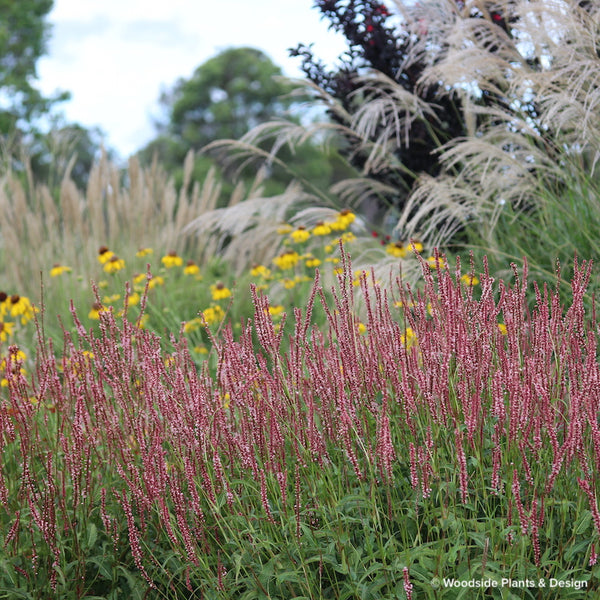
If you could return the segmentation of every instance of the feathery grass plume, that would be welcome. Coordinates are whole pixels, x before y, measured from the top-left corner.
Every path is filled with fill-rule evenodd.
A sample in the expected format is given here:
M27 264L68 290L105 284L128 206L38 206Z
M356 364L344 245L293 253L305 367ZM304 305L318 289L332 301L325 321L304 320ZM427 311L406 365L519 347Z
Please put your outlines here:
M401 216L396 229L403 235L410 235L414 224L426 232L434 229L438 215L430 212L437 203L457 227L466 227L468 241L488 255L494 269L526 255L537 278L552 278L554 260L558 257L568 267L575 252L587 258L597 254L598 184L596 165L599 156L598 135L599 131L597 83L600 61L596 52L598 8L595 4L570 1L558 3L541 2L496 2L488 13L480 4L465 3L462 18L444 24L447 50L422 74L421 84L425 86L444 81L447 94L470 97L471 127L468 136L450 142L440 149L440 160L446 171L434 179L423 177L409 199L410 215L418 209L418 219L410 221L407 214ZM456 227L449 227L436 238L436 244L446 244ZM489 97L500 100L491 104Z
M213 172L209 173L201 189L196 183L190 191L193 158L191 154L186 157L183 186L177 195L172 182L155 162L149 169L141 169L136 158L130 159L126 175L127 185L122 184L120 171L103 156L93 167L85 194L78 190L70 177L68 168L61 183L58 198L54 198L46 186L35 184L31 178L24 183L14 174L8 171L0 179L0 209L4 215L0 227L0 251L3 257L2 270L7 282L35 297L39 290L39 272L46 272L53 263L58 262L69 266L80 274L85 286L94 272L97 251L100 246L118 247L122 255L133 255L141 247L152 247L156 249L198 252L202 249L202 239L185 237L182 232L186 225L196 217L213 209L218 195L218 185Z
M382 171L398 169L402 173L407 169L395 156L396 151L407 146L411 128L416 121L435 120L435 115L430 105L414 94L409 93L395 81L381 73L357 78L357 89L352 93L356 106L354 113L348 112L341 102L310 81L297 81L299 93L312 95L314 104L322 104L329 114L335 117L332 121L318 121L307 124L300 124L282 119L262 124L252 129L239 140L219 140L208 145L203 151L216 153L220 156L220 160L231 167L238 164L240 170L251 162L268 165L275 163L297 177L306 191L315 195L316 202L327 207L350 206L359 210L367 201L388 196L396 198L401 191L396 187L380 182L372 177ZM353 148L350 159L360 156L363 177L337 182L327 193L314 187L311 182L299 176L292 165L282 161L276 156L284 146L292 149L314 138L326 146L333 140L352 140ZM271 145L270 152L262 148L267 142ZM365 189L371 192L366 196Z
M283 194L266 198L258 196L250 197L232 206L211 210L192 220L184 227L183 232L187 237L201 240L204 245L204 253L208 256L219 256L225 260L235 272L240 273L246 270L253 264L268 264L279 251L283 239L278 230L288 219L294 208L315 202L314 196L303 192L298 184L291 183Z

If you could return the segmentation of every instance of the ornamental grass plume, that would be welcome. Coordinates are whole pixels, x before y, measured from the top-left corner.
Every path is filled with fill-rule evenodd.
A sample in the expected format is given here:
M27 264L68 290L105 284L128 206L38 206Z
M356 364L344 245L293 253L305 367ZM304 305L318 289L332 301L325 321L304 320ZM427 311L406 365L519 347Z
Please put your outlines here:
M0 390L0 516L4 537L2 585L34 590L38 598L64 593L75 585L79 595L106 596L124 584L118 573L126 572L136 586L179 597L257 597L263 588L275 598L311 596L318 590L331 597L357 594L360 581L375 585L380 596L424 594L431 579L459 567L476 577L481 553L471 536L487 540L486 571L499 579L520 565L514 575L524 577L542 568L549 578L568 572L588 581L600 534L597 504L600 460L600 369L597 358L598 324L584 313L582 300L591 264L577 265L572 280L573 303L563 312L556 292L536 288L537 304L531 309L526 305L527 267L510 284L494 281L484 266L478 290L463 281L459 262L452 271L439 259L436 270L422 259L424 287L415 291L398 281L398 301L363 272L360 279L366 314L364 336L358 332L351 260L345 252L331 303L321 287L319 272L305 309L295 308L286 316L295 320L287 351L282 352L282 328L273 323L269 299L252 289L255 314L235 336L232 324L223 324L216 335L207 328L213 347L207 359L197 368L183 336L173 340L173 349L166 353L159 337L106 310L99 313L98 327L87 332L73 310L76 334L66 333L62 351L41 342L33 375L19 373L16 347L5 365L6 387ZM324 331L312 324L312 310L321 301L328 320ZM501 319L507 328L504 336L497 326Z

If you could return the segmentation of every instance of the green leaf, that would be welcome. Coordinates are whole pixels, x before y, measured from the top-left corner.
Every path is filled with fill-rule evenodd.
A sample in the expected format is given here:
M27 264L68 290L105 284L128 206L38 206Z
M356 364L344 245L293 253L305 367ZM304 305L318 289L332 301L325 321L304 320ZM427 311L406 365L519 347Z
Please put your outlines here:
M577 521L575 525L574 530L575 535L579 535L587 531L591 524L592 520L592 514L590 510L584 510L581 515Z
M304 579L298 576L298 574L294 571L280 573L275 576L277 582L280 583L287 582L300 584L304 582Z
M100 574L105 578L111 581L113 580L113 575L110 563L105 557L90 557L86 562L96 565Z
M97 528L95 524L94 523L90 523L88 529L87 547L89 548L93 548L96 542L98 535Z
M123 574L126 579L128 584L130 588L130 597L135 600L143 600L146 590L148 586L140 577L134 574L122 565L119 565L119 569Z

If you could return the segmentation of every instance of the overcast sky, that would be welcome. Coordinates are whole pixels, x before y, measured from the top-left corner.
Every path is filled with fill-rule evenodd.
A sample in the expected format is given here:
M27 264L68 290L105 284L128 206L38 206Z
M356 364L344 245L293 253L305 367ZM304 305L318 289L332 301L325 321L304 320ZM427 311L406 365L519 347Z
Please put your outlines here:
M58 90L70 91L73 99L61 107L69 122L77 122L87 127L100 126L106 133L106 144L114 148L125 158L153 138L152 116L160 114L157 101L162 89L171 87L178 77L190 77L196 67L226 48L233 46L252 46L263 50L289 76L300 77L300 59L289 59L287 49L301 43L314 43L315 55L331 65L345 49L342 37L330 31L311 0L57 0L49 17L52 28L47 55L38 63L39 87L46 95Z

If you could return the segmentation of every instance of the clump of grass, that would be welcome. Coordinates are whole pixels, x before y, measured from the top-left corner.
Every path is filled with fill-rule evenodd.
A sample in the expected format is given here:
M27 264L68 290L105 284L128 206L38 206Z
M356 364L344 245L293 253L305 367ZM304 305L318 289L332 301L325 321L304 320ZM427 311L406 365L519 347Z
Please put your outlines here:
M576 267L571 306L563 313L556 292L538 288L535 310L526 309L527 273L516 273L513 284L495 283L485 267L482 273L450 271L439 258L422 262L425 286L418 294L400 284L391 297L364 272L359 276L367 314L362 332L356 315L354 273L345 253L330 303L317 276L305 311L295 307L293 332L286 350L269 310L269 299L253 288L254 317L235 336L231 324L212 336L211 358L197 368L183 336L166 353L158 336L107 310L100 313L98 331L86 330L74 310L76 333L66 333L62 351L41 343L34 375L21 374L16 350L11 348L0 398L1 431L0 509L3 534L1 586L39 599L57 593L67 597L131 595L170 598L411 597L454 598L457 591L442 578L576 581L590 589L597 585L596 553L598 546L597 474L599 465L597 323L585 315L582 297L591 272L588 263ZM510 590L524 598L578 597L581 588ZM320 302L328 320L324 331L311 324L314 307ZM503 597L499 588L489 588L490 597ZM475 276L482 288L475 294Z

